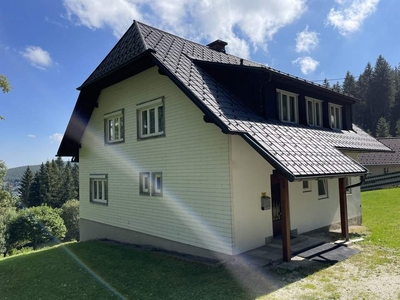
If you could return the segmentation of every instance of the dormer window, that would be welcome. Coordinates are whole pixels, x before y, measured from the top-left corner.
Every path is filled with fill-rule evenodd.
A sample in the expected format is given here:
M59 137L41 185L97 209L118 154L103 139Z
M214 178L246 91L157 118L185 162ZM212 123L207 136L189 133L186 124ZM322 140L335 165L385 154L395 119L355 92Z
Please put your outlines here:
M331 128L334 129L342 129L342 106L330 103L329 104L330 123Z
M278 112L280 121L285 122L294 123L298 123L298 95L296 94L281 90L277 89L277 96Z
M322 101L320 100L315 99L307 97L306 98L306 105L307 121L308 125L321 127L323 126L322 119Z

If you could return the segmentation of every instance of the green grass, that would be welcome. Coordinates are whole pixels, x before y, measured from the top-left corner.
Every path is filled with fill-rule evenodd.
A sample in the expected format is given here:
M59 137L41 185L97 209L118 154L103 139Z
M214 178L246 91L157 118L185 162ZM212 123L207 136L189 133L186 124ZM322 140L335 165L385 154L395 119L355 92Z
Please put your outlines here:
M158 253L152 253L135 249L130 247L100 242L75 243L23 255L14 256L0 260L0 299L116 299L120 298L135 299L253 299L223 267L215 267L181 260Z
M372 234L367 239L377 246L380 246L392 248L400 248L400 188L394 188L392 189L388 189L364 192L361 194L362 198L362 203L363 223Z

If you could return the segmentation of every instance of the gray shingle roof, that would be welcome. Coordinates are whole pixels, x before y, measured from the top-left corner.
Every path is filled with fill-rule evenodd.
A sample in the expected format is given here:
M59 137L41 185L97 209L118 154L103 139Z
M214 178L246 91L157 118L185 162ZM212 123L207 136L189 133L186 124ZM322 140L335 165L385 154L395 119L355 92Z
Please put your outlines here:
M380 138L379 141L394 151L391 153L359 153L359 159L360 163L367 166L382 165L400 165L400 138Z
M313 128L309 126L298 124L289 124L263 118L254 113L231 94L198 65L198 61L247 66L266 69L266 66L246 60L242 60L235 56L213 50L205 46L184 39L138 22L135 22L110 53L86 81L83 86L92 82L110 72L119 66L127 63L137 55L146 50L151 49L156 51L150 54L155 57L157 64L165 69L170 77L184 87L193 97L201 109L216 120L219 126L226 132L239 133L259 151L263 152L274 164L284 170L293 180L309 176L321 176L345 174L360 174L368 172L364 167L344 154L337 149L372 151L388 151L389 149L356 126L353 126L354 131L337 131L324 128ZM268 68L269 71L284 73Z

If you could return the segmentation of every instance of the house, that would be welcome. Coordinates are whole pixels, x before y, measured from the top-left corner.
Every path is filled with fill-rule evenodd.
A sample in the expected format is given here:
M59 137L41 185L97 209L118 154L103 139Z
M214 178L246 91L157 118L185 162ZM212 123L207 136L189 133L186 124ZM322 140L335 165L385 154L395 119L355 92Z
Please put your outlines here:
M104 238L149 245L201 256L236 255L261 246L273 237L282 235L284 260L289 261L291 256L290 232L300 233L341 222L344 237L348 237L348 223L361 221L359 181L369 171L357 161L358 152L389 151L388 148L352 124L352 107L356 99L257 63L228 54L225 49L227 43L220 40L204 46L135 21L101 63L79 88L80 93L59 149L57 155L71 157L80 164L80 215L81 240ZM351 194L346 194L346 189L351 183Z
M371 176L386 174L400 171L400 138L396 137L391 138L378 138L378 140L389 148L394 151L390 153L386 152L368 153L359 153L359 161L362 165L366 166L371 173Z

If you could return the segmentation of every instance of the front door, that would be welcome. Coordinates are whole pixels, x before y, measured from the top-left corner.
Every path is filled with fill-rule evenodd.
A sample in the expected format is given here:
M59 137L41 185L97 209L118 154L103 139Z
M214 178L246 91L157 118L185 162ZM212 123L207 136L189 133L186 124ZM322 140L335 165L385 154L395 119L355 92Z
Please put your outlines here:
M281 206L280 185L280 184L279 180L277 176L271 175L271 187L272 209L272 213L273 231L273 235L274 237L283 235L282 234L282 225Z

